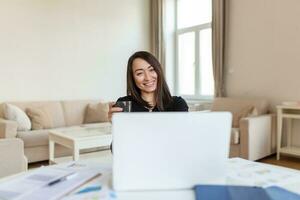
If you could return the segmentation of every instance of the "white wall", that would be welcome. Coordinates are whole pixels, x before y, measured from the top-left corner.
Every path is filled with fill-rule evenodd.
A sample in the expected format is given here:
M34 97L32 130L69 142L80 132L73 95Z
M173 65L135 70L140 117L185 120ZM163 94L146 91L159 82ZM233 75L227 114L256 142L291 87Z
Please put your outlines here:
M226 77L226 89L228 96L238 96L259 97L269 99L274 106L284 101L300 100L300 95L299 91L300 81L299 76L300 70L299 66L300 60L299 52L300 46L300 25L299 21L300 15L300 0L229 0L228 11L228 20L225 56Z
M47 100L80 99L100 99L112 100L126 93L126 66L128 58L132 53L138 50L150 50L150 0L1 0L0 5L0 101Z
M227 12L228 16L227 25L225 57L226 77L225 75L227 96L250 97L257 97L267 99L272 103L274 112L276 105L280 104L284 101L300 101L300 95L299 89L300 85L300 80L299 76L300 72L300 58L299 54L300 46L300 25L299 21L300 15L300 0L229 0ZM300 147L300 120L293 120L295 121L293 142Z

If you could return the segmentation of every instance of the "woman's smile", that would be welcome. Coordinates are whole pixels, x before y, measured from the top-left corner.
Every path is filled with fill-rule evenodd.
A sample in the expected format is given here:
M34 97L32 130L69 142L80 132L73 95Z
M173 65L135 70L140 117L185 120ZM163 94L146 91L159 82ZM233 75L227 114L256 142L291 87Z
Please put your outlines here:
M156 85L156 81L152 81L150 82L144 83L144 85L148 87L152 87Z

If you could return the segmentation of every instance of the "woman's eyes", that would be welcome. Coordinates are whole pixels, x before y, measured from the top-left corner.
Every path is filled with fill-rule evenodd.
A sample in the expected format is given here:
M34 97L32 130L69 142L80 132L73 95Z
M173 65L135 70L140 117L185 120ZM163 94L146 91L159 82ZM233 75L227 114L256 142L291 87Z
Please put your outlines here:
M151 72L154 72L155 71L153 67L149 68L150 73Z
M144 72L138 72L134 75L139 76L140 76L144 74ZM148 71L151 72L155 72L154 68L149 68Z

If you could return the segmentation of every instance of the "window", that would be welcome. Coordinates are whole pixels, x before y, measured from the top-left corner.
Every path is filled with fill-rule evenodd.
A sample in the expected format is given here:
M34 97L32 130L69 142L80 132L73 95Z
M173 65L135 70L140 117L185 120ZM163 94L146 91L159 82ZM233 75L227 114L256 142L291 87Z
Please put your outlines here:
M175 75L175 91L177 95L181 95L188 99L204 99L211 98L214 93L214 87L212 65L212 39L211 34L212 8L212 0L175 0Z

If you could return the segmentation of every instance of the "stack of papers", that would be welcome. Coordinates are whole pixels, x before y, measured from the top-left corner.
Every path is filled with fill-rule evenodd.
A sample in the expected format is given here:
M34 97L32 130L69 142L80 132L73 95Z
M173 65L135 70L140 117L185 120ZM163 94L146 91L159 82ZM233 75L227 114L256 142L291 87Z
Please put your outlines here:
M71 193L77 189L81 186L90 181L101 176L104 171L103 169L89 166L84 164L78 164L73 162L68 164L60 165L56 165L47 167L43 167L38 169L19 177L17 177L1 184L0 187L0 199L12 200L17 199L28 199L33 200L37 199L50 200L59 199Z
M285 187L288 185L299 185L300 181L300 171L281 167L272 165L264 164L257 162L253 162L246 160L238 158L233 158L229 160L228 165L227 180L227 184L232 185L240 185L259 186L264 188L276 185L276 186Z

